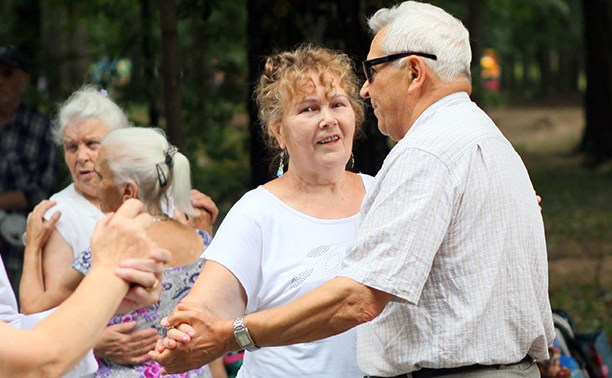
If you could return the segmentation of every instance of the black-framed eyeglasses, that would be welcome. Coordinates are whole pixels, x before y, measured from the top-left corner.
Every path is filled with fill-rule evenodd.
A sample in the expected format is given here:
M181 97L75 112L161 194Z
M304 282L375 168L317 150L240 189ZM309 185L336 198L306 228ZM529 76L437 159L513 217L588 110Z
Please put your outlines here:
M363 61L362 64L363 70L366 78L371 84L376 72L373 68L373 66L397 60L411 55L415 55L427 58L434 60L437 60L437 56L433 54L420 52L404 52L392 54L385 56Z

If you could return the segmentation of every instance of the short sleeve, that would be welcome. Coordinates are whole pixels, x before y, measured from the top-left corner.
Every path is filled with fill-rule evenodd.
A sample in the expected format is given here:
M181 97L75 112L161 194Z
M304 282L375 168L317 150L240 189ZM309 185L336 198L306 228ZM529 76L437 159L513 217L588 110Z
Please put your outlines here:
M256 220L246 212L242 211L241 206L238 202L224 219L210 245L202 255L205 259L214 261L224 266L234 274L244 288L247 295L247 311L252 306L252 299L256 297L257 289L261 284L261 274L263 234L260 226Z
M90 247L84 251L82 251L72 263L72 268L85 276L91 269L91 252Z
M400 153L396 153L378 175L373 191L365 199L355 241L347 254L344 267L340 274L413 303L417 303L430 271L435 255L443 240L451 218L453 209L455 186L447 168L437 157L418 149L408 149Z

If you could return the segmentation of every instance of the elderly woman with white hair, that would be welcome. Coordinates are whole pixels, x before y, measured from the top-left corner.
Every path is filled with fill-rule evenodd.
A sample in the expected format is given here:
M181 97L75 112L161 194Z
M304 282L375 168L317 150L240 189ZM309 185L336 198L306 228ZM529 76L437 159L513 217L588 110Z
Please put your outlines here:
M43 279L46 288L54 287L69 268L74 258L89 246L95 223L103 214L100 208L96 192L96 177L93 169L98 153L102 138L113 130L130 126L127 117L119 106L108 97L107 93L92 86L86 86L75 92L60 108L55 124L54 135L56 142L63 147L65 161L73 182L50 198L58 204L44 215L47 220L56 212L61 212L61 216L56 225L56 230L51 236L43 251ZM22 306L27 308L28 302L25 297Z
M162 292L159 302L151 306L115 316L109 324L118 324L135 321L139 330L148 329L161 331L160 320L170 312L187 293L202 269L203 261L200 256L209 242L208 234L195 230L190 226L171 218L165 211L171 204L184 214L193 215L195 211L190 199L191 189L189 162L186 157L167 141L162 131L158 129L131 127L111 132L101 141L96 162L91 168L95 177L96 197L102 212L115 212L127 199L136 198L144 202L145 210L153 217L154 223L146 230L150 237L159 247L169 250L173 256L166 266L161 284ZM70 295L88 272L91 266L91 256L88 250L84 250L74 261L71 269L64 273L59 284L46 292L41 284L37 289L39 298L51 307L58 304ZM96 376L105 377L139 377L162 369L155 361L147 360L138 364L122 365L106 359L99 359L100 369ZM211 376L208 366L186 373L180 377L194 377Z

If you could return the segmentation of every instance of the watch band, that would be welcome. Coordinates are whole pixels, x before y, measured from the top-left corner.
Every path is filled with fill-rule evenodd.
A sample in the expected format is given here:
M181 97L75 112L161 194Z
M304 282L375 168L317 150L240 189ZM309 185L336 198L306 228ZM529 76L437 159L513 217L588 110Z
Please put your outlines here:
M250 335L248 330L244 324L244 316L238 316L234 321L233 325L235 338L240 347L245 350L250 351L254 351L260 349L254 342Z

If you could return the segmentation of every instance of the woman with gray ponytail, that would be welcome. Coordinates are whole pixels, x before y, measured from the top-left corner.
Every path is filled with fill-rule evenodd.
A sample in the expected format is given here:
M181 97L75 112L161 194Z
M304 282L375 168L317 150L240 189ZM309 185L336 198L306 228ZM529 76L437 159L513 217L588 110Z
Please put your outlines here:
M139 189L136 197L143 201L148 212L160 217L169 217L161 210L173 207L187 215L194 215L194 209L191 203L191 191L190 168L189 162L186 157L167 141L164 133L161 129L141 128L131 128L111 132L102 142L101 149L114 178L114 184L119 186L133 184ZM115 203L107 202L104 197L107 196L104 177L100 182L99 193L102 211L107 212L112 210L104 207L115 207ZM100 172L96 171L99 177Z

